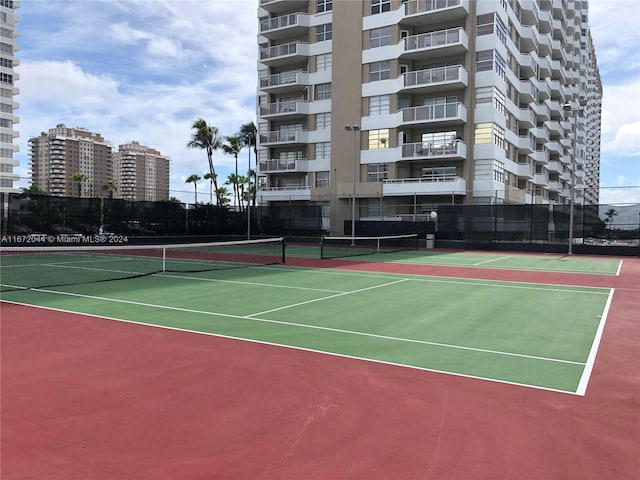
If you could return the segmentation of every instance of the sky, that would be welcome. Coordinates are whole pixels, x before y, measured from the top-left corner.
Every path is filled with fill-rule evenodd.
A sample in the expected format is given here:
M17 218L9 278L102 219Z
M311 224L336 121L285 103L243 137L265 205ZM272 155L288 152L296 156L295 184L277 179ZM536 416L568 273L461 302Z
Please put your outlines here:
M69 127L82 127L100 134L115 147L134 141L157 150L171 158L170 195L188 202L194 201L194 186L184 182L192 174L204 175L208 168L206 153L186 147L192 133L191 124L198 118L203 118L224 136L235 134L241 125L255 120L257 69L257 0L21 0L18 12L18 79L19 152L15 156L20 162L18 187L30 186L27 140L62 123ZM604 88L601 148L601 203L640 203L640 0L589 0L589 19ZM216 151L213 157L218 177L224 179L236 169L234 157ZM246 148L240 155L240 174L246 172L249 159ZM203 179L198 188L200 202L204 191L208 194L208 183Z

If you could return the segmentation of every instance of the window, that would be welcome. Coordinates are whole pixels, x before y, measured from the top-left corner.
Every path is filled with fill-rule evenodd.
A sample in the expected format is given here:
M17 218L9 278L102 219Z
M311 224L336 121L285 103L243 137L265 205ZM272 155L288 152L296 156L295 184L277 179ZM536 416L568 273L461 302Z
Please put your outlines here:
M378 14L384 12L390 11L391 4L391 0L371 0L371 14Z
M474 144L486 144L491 143L491 133L492 123L481 123L476 125L475 130L475 137Z
M369 97L369 115L377 115L388 114L390 110L389 111L390 95L382 95L380 96L375 96Z
M376 62L369 64L369 82L385 80L390 78L390 63L389 59L384 61Z
M424 149L442 149L446 147L455 145L457 137L457 131L441 131L443 132L423 133L421 136L421 140Z
M368 148L371 150L376 149L389 148L389 129L380 129L376 130L369 130L369 144Z
M329 171L321 171L315 173L315 187L321 188L322 187L328 187L330 184L330 176Z
M493 164L493 172L494 180L497 182L504 183L505 180L504 163L494 159Z
M506 62L498 53L493 50L484 50L476 53L476 71L488 71L494 68L501 78L505 77Z
M435 181L440 180L450 179L456 176L456 166L448 166L446 167L428 167L422 168L422 178Z
M384 27L382 28L374 29L370 31L369 48L375 48L390 45L391 39L391 31L390 27Z
M330 70L332 66L332 56L331 52L326 54L321 54L316 56L316 71L321 71Z
M322 142L320 143L316 143L315 146L315 158L318 159L330 159L331 147L331 143L329 142Z
M330 24L318 25L316 28L316 42L324 41L332 39L332 24L328 23Z
M388 164L367 164L367 182L380 182L388 178Z
M333 0L317 0L316 3L316 12L318 13L331 11L332 10L332 6Z
M319 84L315 86L314 93L314 100L325 100L331 98L331 83L327 83L323 84Z
M316 130L320 130L329 129L331 126L331 114L329 113L318 113L315 118Z

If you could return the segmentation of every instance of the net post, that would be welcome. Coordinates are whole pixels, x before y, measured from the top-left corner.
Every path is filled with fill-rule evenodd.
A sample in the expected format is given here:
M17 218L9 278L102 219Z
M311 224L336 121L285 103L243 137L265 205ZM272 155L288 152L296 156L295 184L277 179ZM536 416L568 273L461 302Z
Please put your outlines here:
M162 249L162 271L163 273L166 272L166 253L167 249L168 248L164 247Z
M286 241L284 237L283 237L281 241L282 245L282 252L281 256L282 264L285 264L286 256L285 249L286 251Z

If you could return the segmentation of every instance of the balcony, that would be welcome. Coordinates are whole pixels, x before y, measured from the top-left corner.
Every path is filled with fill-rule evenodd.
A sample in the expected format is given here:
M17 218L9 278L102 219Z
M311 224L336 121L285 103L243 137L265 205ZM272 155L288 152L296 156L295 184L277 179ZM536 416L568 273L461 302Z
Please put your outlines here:
M309 102L305 101L289 100L291 101L285 101L273 103L260 107L260 117L272 119L283 117L282 118L292 119L298 117L303 117L309 114Z
M259 26L261 35L271 40L279 40L284 38L297 36L305 34L309 26L309 15L301 12L298 12L285 15L262 20Z
M309 3L308 0L260 0L260 7L264 9L273 14L277 14L301 10L307 8Z
M268 187L259 187L257 194L258 203L273 201L309 201L311 198L311 188L307 185L284 185L286 186Z
M441 90L456 88L465 88L468 84L468 72L460 65L448 66L408 72L403 75L403 85L401 88L401 92L416 93L435 92Z
M436 105L430 105L406 108L401 110L402 114L402 121L403 125L411 124L412 125L417 125L437 123L451 125L467 123L467 109L461 102L455 103Z
M408 37L403 40L403 52L400 59L411 59L415 60L428 58L430 53L439 56L450 56L462 54L468 50L469 40L466 32L461 27L425 33Z
M258 165L260 173L279 173L304 172L308 171L308 166L309 160L305 159L271 159L260 161Z
M431 23L436 23L447 22L455 19L462 18L469 14L469 0L410 0L404 3L404 16L402 20L402 25L423 25Z
M306 130L297 130L293 131L273 131L262 134L259 135L259 144L264 146L285 145L305 144L308 143L308 136L309 132Z
M435 175L433 176L414 178L392 179L383 180L383 196L429 195L466 195L466 181L463 177L459 177L454 175Z
M265 64L271 66L280 66L291 65L301 61L309 56L309 44L305 42L294 42L265 48L260 50L260 61Z
M282 73L271 75L265 78L260 79L260 89L266 92L277 94L289 92L301 91L310 84L309 79L309 74L305 72L282 72Z
M461 141L454 141L449 144L436 146L432 146L431 144L415 143L403 144L401 147L401 155L403 160L418 159L462 159L466 158L467 150L466 144Z
M543 172L545 173L536 173L534 176L533 183L537 185L539 185L546 186L549 182L549 177L547 172Z
M536 121L534 111L529 107L525 108L519 108L518 115L519 127L524 128L530 128L536 126Z

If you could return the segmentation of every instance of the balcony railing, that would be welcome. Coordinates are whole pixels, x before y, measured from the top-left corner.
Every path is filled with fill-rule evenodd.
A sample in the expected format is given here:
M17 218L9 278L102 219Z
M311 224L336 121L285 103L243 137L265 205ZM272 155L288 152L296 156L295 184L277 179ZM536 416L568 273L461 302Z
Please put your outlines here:
M437 47L461 43L461 34L462 28L458 27L434 32L430 32L412 36L410 36L404 39L404 50L407 51Z
M266 48L260 50L260 60L268 60L284 56L297 54L300 50L303 45L305 46L309 44L303 42L294 42L292 43L284 44Z
M266 19L260 22L260 32L266 32L277 29L294 26L300 25L302 21L303 16L309 16L305 14L300 12L294 13L278 17Z
M458 6L461 4L461 0L410 0L405 3L405 15L410 15L448 8Z
M423 143L411 143L402 145L402 158L427 157L466 157L466 143L459 141L455 141L448 144L435 146Z
M440 121L450 119L465 119L466 115L466 108L461 102L454 103L422 106L405 108L401 110L403 117L403 122Z
M458 65L454 66L448 66L408 72L404 74L404 86L408 87L433 84L437 83L452 82L463 80L463 72L466 73L462 66Z
M305 72L282 72L282 73L271 75L265 78L260 79L260 87L261 89L306 83L309 75Z
M272 103L260 108L260 115L263 116L275 115L288 114L293 114L298 113L301 109L302 105L307 103L309 103L301 100L291 100L287 101Z
M437 174L416 178L388 179L383 180L383 195L401 195L424 194L438 195L447 194L458 194L464 195L466 192L466 179L455 175Z
M297 142L302 134L307 134L307 130L296 130L294 131L274 131L268 132L264 134L260 134L260 144L283 143L288 143Z
M302 170L303 163L307 163L307 159L270 159L268 160L264 160L259 162L259 171L262 173L293 172L297 171Z

